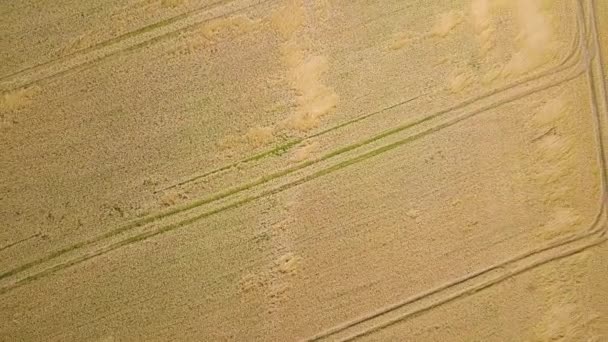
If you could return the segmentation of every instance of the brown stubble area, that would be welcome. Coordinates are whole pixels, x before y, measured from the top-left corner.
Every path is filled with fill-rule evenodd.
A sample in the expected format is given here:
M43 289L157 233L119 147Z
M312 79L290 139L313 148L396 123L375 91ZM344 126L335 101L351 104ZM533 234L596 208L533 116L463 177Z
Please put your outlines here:
M197 340L384 340L489 341L522 340L602 341L606 335L604 214L606 117L606 5L600 1L491 0L391 1L378 2L329 0L239 1L154 0L98 3L66 1L43 5L30 1L0 6L0 29L6 38L0 41L0 228L0 322L0 340L48 341Z

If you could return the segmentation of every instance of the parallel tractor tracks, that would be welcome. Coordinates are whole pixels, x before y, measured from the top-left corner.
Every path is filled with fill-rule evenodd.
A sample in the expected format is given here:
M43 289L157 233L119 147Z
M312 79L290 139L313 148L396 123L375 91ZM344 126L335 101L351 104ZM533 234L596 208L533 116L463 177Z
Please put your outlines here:
M520 273L548 262L574 254L606 241L606 173L602 129L606 127L606 95L596 24L593 0L579 0L577 18L578 34L573 41L571 50L555 67L435 113L413 122L396 127L375 136L328 153L320 157L263 177L254 181L200 200L137 220L94 238L73 245L0 274L0 295L4 295L15 289L59 271L128 245L168 232L183 228L195 222L211 216L281 192L394 149L490 110L584 75L589 81L593 98L592 109L596 119L596 134L598 145L598 159L602 168L601 181L602 189L601 210L591 227L575 236L527 252L416 296L332 328L313 336L308 340L350 340L370 335L377 331L413 316L482 290ZM36 82L43 78L31 76L25 70L23 76L30 82ZM69 67L63 71L44 77L52 77L69 71L75 67ZM95 63L98 59L85 63Z

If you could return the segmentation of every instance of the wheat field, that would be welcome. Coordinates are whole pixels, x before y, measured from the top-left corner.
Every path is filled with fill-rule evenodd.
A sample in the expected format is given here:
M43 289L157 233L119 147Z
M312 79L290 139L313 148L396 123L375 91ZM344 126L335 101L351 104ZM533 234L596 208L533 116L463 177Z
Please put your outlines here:
M607 165L608 121L608 1L596 0L63 0L0 1L0 341L608 341Z

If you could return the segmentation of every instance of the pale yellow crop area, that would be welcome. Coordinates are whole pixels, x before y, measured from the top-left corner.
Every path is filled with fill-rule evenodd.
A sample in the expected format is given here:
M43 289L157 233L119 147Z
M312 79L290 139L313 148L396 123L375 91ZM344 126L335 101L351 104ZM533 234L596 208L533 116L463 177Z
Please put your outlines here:
M607 161L608 157L608 0L42 0L0 1L0 341L608 341Z

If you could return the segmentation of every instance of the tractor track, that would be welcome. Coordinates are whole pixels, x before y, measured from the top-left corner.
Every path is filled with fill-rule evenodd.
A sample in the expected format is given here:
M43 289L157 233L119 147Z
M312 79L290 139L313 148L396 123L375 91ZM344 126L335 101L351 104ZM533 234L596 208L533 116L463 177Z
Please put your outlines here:
M528 77L509 86L494 90L486 94L425 117L415 122L402 125L362 141L331 152L321 157L263 177L258 180L206 198L194 201L186 205L140 219L119 227L95 238L80 242L50 254L46 257L38 259L7 271L0 274L0 282L9 283L0 287L0 295L27 283L119 248L167 232L186 226L192 223L215 214L238 207L258 199L273 195L348 166L370 158L455 124L471 117L539 91L561 84L580 75L587 67L587 57L580 59L581 36L583 32L579 30L579 34L573 42L574 49L570 51L554 70L547 71ZM255 188L296 173L317 164L335 159L343 155L394 137L399 133L409 130L435 119L441 119L461 109L483 100L489 99L496 95L502 95L508 90L518 91L517 87L527 87L532 81L545 81L532 89L525 89L518 94L501 101L495 101L485 106L431 127L416 134L357 155L351 158L326 167L279 186L244 196L233 201L163 226L141 229L160 220L204 206L218 203ZM555 81L549 78L559 71L567 74ZM579 17L578 26L582 22ZM74 254L70 258L67 254Z

